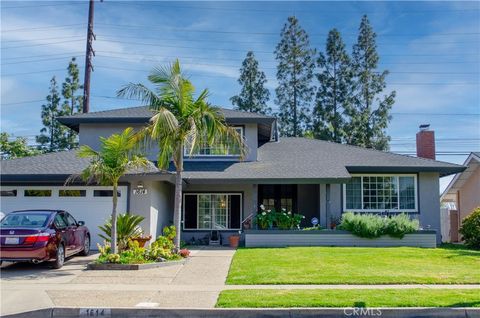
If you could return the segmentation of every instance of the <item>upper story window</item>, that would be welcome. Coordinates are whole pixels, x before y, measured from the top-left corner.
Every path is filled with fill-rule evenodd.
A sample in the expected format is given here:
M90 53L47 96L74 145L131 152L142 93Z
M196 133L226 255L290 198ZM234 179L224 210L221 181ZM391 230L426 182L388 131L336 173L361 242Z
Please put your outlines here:
M227 139L213 145L209 145L206 143L203 145L196 151L192 153L192 156L198 157L209 156L214 157L219 156L224 157L229 156L231 157L240 156L241 152L239 146L232 144L234 143L230 140ZM189 157L190 153L190 148L191 146L187 144L184 150L184 155ZM243 138L244 134L243 127L233 127Z
M417 212L417 188L416 175L366 175L362 176L353 176L349 183L344 185L344 210L358 212L382 212L387 211L410 212Z

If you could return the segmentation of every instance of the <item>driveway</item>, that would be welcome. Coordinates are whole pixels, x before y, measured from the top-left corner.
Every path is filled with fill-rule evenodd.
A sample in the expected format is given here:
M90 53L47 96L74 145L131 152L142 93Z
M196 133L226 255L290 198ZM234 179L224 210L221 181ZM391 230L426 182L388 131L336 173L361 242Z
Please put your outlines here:
M188 262L184 265L175 265L159 268L135 271L86 271L86 264L97 257L93 255L85 257L75 257L68 260L62 269L58 270L51 269L46 265L21 264L3 265L1 271L1 309L0 314L3 315L56 306L68 306L85 308L92 307L135 307L186 308L214 308L219 292L225 288L224 284L235 249L219 247L202 247L197 249L193 249Z

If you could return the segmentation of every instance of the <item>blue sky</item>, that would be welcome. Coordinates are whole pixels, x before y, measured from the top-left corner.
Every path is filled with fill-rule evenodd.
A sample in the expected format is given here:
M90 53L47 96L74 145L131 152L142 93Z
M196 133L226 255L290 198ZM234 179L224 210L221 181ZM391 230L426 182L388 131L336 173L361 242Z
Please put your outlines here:
M355 41L361 16L366 13L378 35L377 42L381 59L379 69L390 69L387 91L396 90L397 96L392 112L393 118L388 131L392 138L391 150L415 152L415 135L419 124L430 123L436 134L438 152L459 152L480 151L480 2L159 2L106 1L96 3L95 12L96 54L92 79L91 111L138 105L138 102L115 99L116 90L128 82L145 82L149 69L178 57L198 89L208 88L211 93L210 102L226 107L232 107L229 98L238 92L238 70L248 50L253 50L268 78L268 85L274 97L276 63L273 53L280 31L288 16L295 14L310 36L312 46L319 50L324 50L326 34L334 27L340 30L349 50ZM1 22L1 130L31 138L41 129L40 109L47 92L50 78L55 74L60 82L64 79L69 58L76 56L83 72L86 26L88 3L84 1L50 2L2 1ZM438 156L439 160L461 163L467 156ZM273 109L277 108L272 98L270 102Z

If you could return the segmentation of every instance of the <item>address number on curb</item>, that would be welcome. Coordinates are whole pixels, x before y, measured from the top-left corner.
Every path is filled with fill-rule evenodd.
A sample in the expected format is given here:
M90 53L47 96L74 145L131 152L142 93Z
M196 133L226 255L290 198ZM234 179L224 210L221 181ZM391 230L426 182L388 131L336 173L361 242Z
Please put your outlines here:
M111 317L111 309L109 308L81 308L79 312L79 316L84 317Z

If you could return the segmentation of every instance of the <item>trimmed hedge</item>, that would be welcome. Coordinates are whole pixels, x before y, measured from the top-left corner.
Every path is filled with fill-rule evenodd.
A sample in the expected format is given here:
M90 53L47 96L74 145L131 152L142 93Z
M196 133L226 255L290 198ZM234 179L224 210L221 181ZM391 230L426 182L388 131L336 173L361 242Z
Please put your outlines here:
M459 230L462 235L466 245L470 247L480 249L480 207L477 207L472 213L463 219L461 228Z
M418 220L411 220L409 216L405 214L401 214L390 217L384 217L373 214L355 214L351 212L348 212L343 214L340 226L340 229L348 231L357 236L367 238L377 238L383 235L387 235L398 238L403 238L405 234L411 233L417 231L419 228L419 224Z

